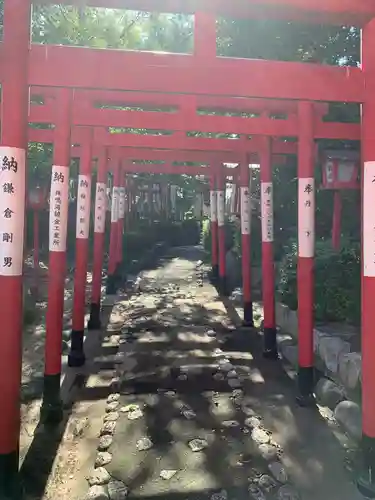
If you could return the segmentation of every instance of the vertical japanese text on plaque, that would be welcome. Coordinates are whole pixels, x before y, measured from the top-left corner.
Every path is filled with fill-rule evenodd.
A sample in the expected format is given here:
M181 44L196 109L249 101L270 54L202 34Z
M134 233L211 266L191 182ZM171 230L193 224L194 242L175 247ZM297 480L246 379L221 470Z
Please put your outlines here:
M314 178L299 178L298 190L298 255L301 257L314 257L315 241L315 183Z
M5 276L18 276L22 274L23 262L24 215L25 205L25 152L23 149L7 147L0 147L0 187L1 191L0 198L0 275Z
M81 239L87 239L89 236L90 212L91 179L92 178L88 175L79 174L78 179L77 206L76 233L76 238Z

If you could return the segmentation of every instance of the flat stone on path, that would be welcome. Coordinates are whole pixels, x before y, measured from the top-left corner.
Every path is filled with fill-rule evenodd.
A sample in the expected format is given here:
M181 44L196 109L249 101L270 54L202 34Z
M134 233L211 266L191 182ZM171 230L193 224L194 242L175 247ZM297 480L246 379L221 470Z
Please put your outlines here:
M110 394L107 399L107 403L112 403L118 401L119 401L120 397L120 394L118 393L112 393L114 394Z
M266 444L270 442L270 437L265 430L255 427L252 431L251 434L252 439L258 444Z
M277 487L277 483L274 478L273 478L267 474L265 474L261 476L259 480L259 486L264 490L267 492L270 492Z
M104 485L108 483L110 481L111 477L107 470L103 467L99 467L95 469L94 469L90 476L88 477L88 481L90 485L90 486L99 485Z
M113 401L109 403L108 403L106 407L106 412L110 412L114 411L118 408L119 404L119 402L117 401Z
M351 401L343 401L337 405L334 412L334 415L336 419L352 437L358 440L361 438L362 432L362 421L361 410L360 406L356 403Z
M98 468L98 467L102 467L110 463L112 459L112 455L108 452L99 452L97 455L95 463L95 467Z
M125 406L124 406L120 408L120 411L124 413L126 413L132 411L140 410L140 409L139 405L134 404L130 404Z
M177 470L172 470L163 469L160 473L160 477L165 480L170 480L177 472Z
M185 410L183 410L182 413L185 418L189 420L196 418L197 415L196 414L193 410L187 409Z
M129 411L127 414L129 420L136 420L142 417L143 416L143 412L138 407L137 409Z
M111 435L107 434L106 435L102 435L100 438L98 448L99 451L104 451L108 449L111 445L113 441L113 437Z
M189 446L193 452L197 452L201 451L206 448L207 448L208 444L208 443L205 439L201 439L197 438L195 439L194 439L189 442Z
M104 422L100 432L101 435L107 435L105 434L113 435L116 427L116 422L114 421L110 421L108 422Z
M234 368L232 364L228 361L230 360L221 359L223 360L219 360L220 370L225 372L229 372Z
M234 389L232 392L232 398L235 399L239 400L243 398L244 394L243 390L241 389Z
M172 398L176 397L176 392L174 391L166 391L165 394L165 396Z
M109 498L105 486L95 485L91 487L90 488L86 496L85 500L108 500Z
M239 422L235 420L227 420L222 422L222 426L225 428L230 428L239 427Z
M261 426L262 424L258 417L247 417L249 418L245 419L245 425L252 428L256 428Z
M104 422L106 422L117 421L119 417L119 413L115 411L113 412L107 413L105 417L104 418Z
M151 449L153 446L153 442L149 439L150 438L144 437L137 441L136 446L139 452L140 451L145 451Z
M331 380L324 377L322 377L316 385L315 390L316 397L319 404L326 406L332 410L334 410L339 403L345 399L345 391L335 383Z
M125 500L128 495L129 491L125 484L122 481L114 479L111 479L108 485L108 491L109 499L112 500Z

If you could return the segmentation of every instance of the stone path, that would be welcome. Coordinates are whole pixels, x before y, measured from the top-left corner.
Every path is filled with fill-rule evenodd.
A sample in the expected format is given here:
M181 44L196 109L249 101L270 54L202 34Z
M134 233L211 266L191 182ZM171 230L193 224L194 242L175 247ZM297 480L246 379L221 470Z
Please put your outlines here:
M89 378L80 396L83 400L107 399L101 407L102 423L96 443L98 451L92 458L92 468L87 477L89 485L86 499L107 500L135 499L192 500L269 500L356 500L360 498L343 467L344 451L334 423L325 421L318 411L299 408L294 402L294 385L278 363L264 361L261 356L261 341L256 332L235 330L213 287L201 279L201 250L197 248L182 248L176 250L155 269L144 273L139 290L131 299L117 303L113 310L101 357L95 360L96 373ZM100 381L112 376L110 393L106 394Z

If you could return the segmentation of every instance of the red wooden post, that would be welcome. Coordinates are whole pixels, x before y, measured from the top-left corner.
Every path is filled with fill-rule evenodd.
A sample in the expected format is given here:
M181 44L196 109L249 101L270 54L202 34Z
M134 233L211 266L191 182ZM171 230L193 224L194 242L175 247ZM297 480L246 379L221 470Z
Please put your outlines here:
M126 234L129 230L130 216L131 205L131 201L130 180L128 175L125 179L125 205L124 226L124 230Z
M85 142L82 147L82 152L80 162L80 172L78 178L77 205L76 234L76 263L74 279L74 290L73 313L71 340L71 346L67 364L71 367L77 367L81 366L85 363L84 344L85 313L86 291L88 256L90 219L91 178L92 144L90 136L89 141Z
M39 209L33 209L33 245L34 249L33 254L34 279L34 285L36 291L38 288L39 274Z
M334 205L333 209L332 232L332 246L335 251L339 251L341 242L341 225L342 207L342 203L341 194L339 190L334 190Z
M273 193L272 170L271 139L267 137L262 137L262 147L260 151L260 169L261 191L261 221L262 243L262 287L264 318L264 357L271 359L278 359L276 337L275 301L274 261L273 256L273 242L274 238L273 217Z
M374 208L375 186L375 146L374 139L375 105L375 18L365 26L362 33L362 67L366 80L365 97L362 109L362 157L363 161L361 178L362 186L362 276L362 322L362 429L363 469L360 474L357 484L362 494L369 498L375 498L375 404L374 391L375 369L375 338L374 334L375 314L374 302L375 290L375 217Z
M216 20L215 15L211 13L199 11L195 13L194 20L194 56L206 59L212 59L216 57Z
M237 216L239 215L240 211L240 192L238 184L238 180L235 176L233 179L234 198L233 207L233 214Z
M298 330L299 334L298 351L298 361L299 365L298 376L298 387L299 391L298 400L300 404L308 404L312 401L314 385L314 364L313 331L314 323L313 308L314 275L315 225L315 196L314 163L313 116L313 103L304 101L299 104L298 118L299 122L298 164L298 267L297 271L298 289Z
M18 460L20 420L20 394L22 351L22 328L23 312L22 281L26 175L25 160L27 145L28 105L28 88L27 84L28 66L28 52L30 40L30 0L5 0L3 17L4 21L3 42L4 53L8 55L3 62L2 99L2 117L0 159L0 184L2 188L0 199L0 233L2 237L0 244L0 289L1 321L0 350L1 355L0 368L0 391L2 402L0 417L0 498L14 497L19 494L18 477Z
M247 327L253 327L253 309L251 289L251 249L250 244L251 222L251 190L250 183L251 183L248 159L246 153L244 153L239 167L240 169L240 205L241 227L241 240L242 264L243 305L244 309L243 325Z
M118 219L119 197L119 189L120 167L117 155L112 160L111 158L112 164L113 180L111 214L111 220L110 243L109 254L108 273L106 291L107 295L115 295L117 291L117 275L116 273L117 267L118 245L117 247L118 235Z
M123 223L124 231L123 240L122 257L124 264L123 266L124 270L124 278L126 282L127 264L126 258L127 260L126 249L127 251L126 242L127 234L129 230L129 202L129 176L125 175L124 184L124 225Z
M225 296L227 294L226 279L226 246L225 223L225 176L221 162L217 169L217 209L218 231L218 250L219 272L219 290L221 294Z
M219 273L218 266L218 236L217 213L217 194L216 190L215 181L216 176L213 168L211 168L212 171L210 177L210 216L211 238L211 250L212 272L212 277L213 281L217 281Z
M118 205L118 229L117 252L117 272L120 279L123 280L123 238L124 228L125 206L125 175L121 170L120 175L120 181L118 193L119 202Z
M49 226L49 260L48 303L46 321L45 363L43 401L41 413L43 419L50 422L59 422L62 417L62 403L60 398L61 356L64 306L64 295L66 271L66 245L69 201L69 175L71 140L71 123L72 94L69 89L60 89L55 104L56 108L54 138L53 164L51 176Z
M101 294L102 274L104 253L105 237L106 208L107 170L107 149L102 147L98 159L98 167L96 187L94 222L94 239L93 262L92 295L90 310L90 318L87 325L89 330L96 330L101 328L101 320L100 316L101 304Z

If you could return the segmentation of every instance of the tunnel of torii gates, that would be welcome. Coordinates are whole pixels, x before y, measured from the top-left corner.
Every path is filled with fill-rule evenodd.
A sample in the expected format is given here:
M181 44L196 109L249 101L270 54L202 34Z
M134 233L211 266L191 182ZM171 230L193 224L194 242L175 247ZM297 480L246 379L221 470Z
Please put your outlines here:
M272 241L272 185L271 154L298 154L298 308L299 342L298 401L303 405L311 401L313 389L313 316L315 189L314 177L315 139L361 139L362 227L362 361L363 467L357 484L370 496L375 496L375 400L373 396L375 346L373 298L375 294L375 212L372 207L375 191L375 7L373 0L209 0L91 0L59 0L61 4L195 14L194 54L166 54L30 44L31 0L5 0L3 40L0 46L0 78L2 90L0 169L2 193L0 199L0 302L2 307L0 385L3 406L0 415L0 497L21 498L18 471L19 453L22 316L22 281L26 172L25 158L28 140L54 143L51 183L50 228L60 236L50 246L44 399L42 412L47 420L61 417L60 393L61 347L68 177L72 143L78 142L80 162L78 201L83 200L83 217L77 217L77 242L72 341L69 363L75 366L83 363L84 297L87 263L91 164L94 153L99 156L97 199L101 196L100 182L105 183L106 168L112 170L117 188L122 186L125 173L134 159L161 159L167 162L196 160L208 166L211 186L213 236L218 240L219 256L213 256L220 277L225 278L222 246L224 171L221 165L227 161L239 163L241 194L241 219L245 323L251 324L251 308L249 250L250 214L249 169L250 155L255 154L261 169L262 204L263 292L265 315L265 356L276 359ZM362 27L362 59L360 67L342 67L316 64L216 57L216 16L266 18ZM122 92L121 102L126 102L129 93L141 93L133 101L160 107L160 96L178 109L173 112L140 112L98 108L94 103L111 101L106 93ZM360 103L362 107L362 125L322 122L322 102ZM103 220L97 203L95 209L95 282L92 303L100 305L99 279L103 250ZM244 100L255 98L262 101L254 117L201 115L198 108L249 109ZM171 136L146 136L110 133L108 126L171 130ZM115 207L111 223L110 274L114 272L115 261L118 256L119 224ZM239 140L186 137L189 131L240 134ZM29 88L41 91L46 103L41 106L29 105ZM287 116L277 120L268 113L267 103L282 102L280 111ZM28 122L55 123L54 130L28 130ZM299 142L286 145L279 137L295 137ZM54 0L34 0L35 4L51 4ZM192 172L191 167L173 168L182 172ZM60 204L60 218L54 216Z

